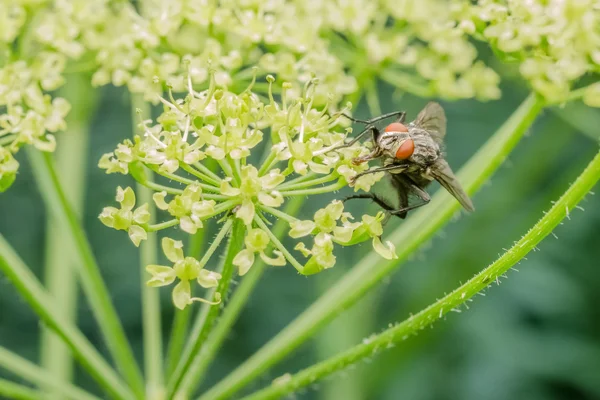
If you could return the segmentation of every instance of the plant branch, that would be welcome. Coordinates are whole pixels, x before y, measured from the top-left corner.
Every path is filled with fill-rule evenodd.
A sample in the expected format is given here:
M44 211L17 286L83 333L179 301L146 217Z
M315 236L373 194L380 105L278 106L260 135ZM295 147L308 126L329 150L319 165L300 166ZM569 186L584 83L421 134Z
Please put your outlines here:
M51 390L53 394L59 395L63 398L78 400L99 400L99 398L73 385L67 380L57 378L53 371L41 368L33 363L20 356L15 354L0 346L0 367L1 367L30 382L42 388L46 391Z
M191 342L187 344L182 357L175 371L171 377L167 389L167 398L172 398L177 392L177 397L187 398L190 393L186 393L189 388L187 384L188 376L192 362L199 353L206 339L211 331L215 321L219 314L221 307L206 305L199 311L193 328L190 337ZM245 226L241 220L232 216L226 223L232 225L231 232L221 271L222 276L215 291L221 294L222 303L225 303L228 293L229 288L234 272L233 259L242 248L244 238ZM199 263L205 263L209 260L205 257ZM212 254L210 247L207 253ZM221 241L217 238L214 242ZM221 232L225 231L223 228Z
M262 259L258 259L247 274L243 278L240 284L235 291L211 333L204 344L202 350L194 360L190 369L190 385L192 389L198 386L201 382L207 369L213 360L236 321L265 270L266 266ZM304 203L304 198L300 197L294 197L288 202L284 208L284 212L289 215L296 215ZM278 219L273 228L273 234L280 239L289 229L289 224L284 220Z
M202 396L202 400L216 400L229 397L283 358L346 308L358 301L365 293L398 267L417 249L424 243L433 237L436 232L450 220L452 216L459 208L459 204L446 192L438 191L428 206L417 212L403 224L389 235L388 239L397 245L401 245L398 260L382 260L377 253L372 252L356 263L356 266L275 337L251 357ZM460 171L458 178L468 193L473 194L493 173L499 167L533 122L543 107L543 101L532 93Z
M34 389L30 387L26 386L3 379L0 379L0 394L3 398L21 400L38 400L43 398L44 394L40 391Z
M192 307L187 307L182 310L175 310L174 320L172 324L171 334L168 345L166 367L166 374L168 380L174 371L181 356L184 347L187 334ZM188 255L199 260L202 253L204 237L208 227L206 227L197 231L197 233L190 237L188 248Z
M275 383L268 387L244 398L244 400L263 400L280 398L361 360L372 356L382 350L389 348L424 329L469 300L476 294L494 282L499 283L500 278L510 269L518 263L561 223L592 188L600 178L600 154L599 152L578 178L545 215L517 242L498 259L470 280L428 307L399 324L372 337L367 341L306 369L288 378L283 382Z
M0 269L30 306L47 326L55 331L69 347L74 355L103 388L115 398L129 400L135 398L133 394L121 381L115 372L79 330L69 321L64 318L60 309L54 304L54 300L45 290L42 285L31 271L22 261L0 233Z
M76 213L80 216L84 201L84 196L87 182L85 173L88 156L89 134L89 124L95 110L97 93L91 86L88 76L81 74L69 76L65 85L58 93L68 100L72 108L66 118L68 128L59 135L56 153L57 169L64 180L70 183L65 189L65 194L73 206ZM44 282L49 293L55 298L56 304L62 311L66 319L76 321L78 289L74 263L77 258L73 245L63 227L58 224L51 215L47 215L48 220L45 238ZM55 377L57 381L71 381L73 373L72 356L67 346L51 331L43 327L41 331L40 344L40 364Z
M153 190L137 182L136 189L140 204L147 203L150 216L148 223L155 229L149 230L146 240L139 245L140 263L140 276L142 311L143 342L144 356L144 369L146 377L146 393L149 398L154 398L157 394L162 392L164 384L163 379L163 364L160 292L145 284L148 274L145 269L147 265L158 264L158 242L156 232L151 232L164 228L156 226L156 208L153 198ZM141 94L131 94L132 124L132 136L136 135L138 117L144 120L151 118L151 109L150 104L146 102ZM152 179L152 172L148 172L150 181ZM179 221L175 220L175 224Z
M138 397L143 398L144 394L144 386L142 376L115 309L111 302L110 295L101 275L88 240L75 212L67 199L55 169L51 153L42 153L34 149L26 148L36 180L39 186L48 211L54 213L54 218L62 224L74 243L77 253L77 265L83 288L110 352L119 370L123 375Z

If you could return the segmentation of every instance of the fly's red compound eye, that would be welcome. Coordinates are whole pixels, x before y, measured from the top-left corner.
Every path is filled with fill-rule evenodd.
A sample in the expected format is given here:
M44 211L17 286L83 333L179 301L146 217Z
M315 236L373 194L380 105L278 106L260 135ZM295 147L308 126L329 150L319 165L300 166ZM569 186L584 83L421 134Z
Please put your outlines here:
M398 149L396 152L396 158L402 160L407 159L413 154L414 150L414 141L411 139L406 139Z
M395 122L390 124L383 130L387 133L388 132L408 132L408 128L403 124L399 122Z

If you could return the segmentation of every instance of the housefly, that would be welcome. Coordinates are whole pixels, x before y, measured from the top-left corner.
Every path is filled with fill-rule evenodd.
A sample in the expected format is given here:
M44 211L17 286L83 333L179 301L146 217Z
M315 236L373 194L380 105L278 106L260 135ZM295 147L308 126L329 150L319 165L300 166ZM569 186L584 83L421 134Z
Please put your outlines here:
M465 210L474 212L474 207L470 199L461 186L443 155L443 140L446 133L446 119L444 109L437 102L429 102L411 123L405 124L406 112L395 112L365 121L346 116L353 121L366 124L366 128L350 142L337 148L351 146L369 131L372 135L373 150L370 154L353 159L353 163L360 164L375 159L381 160L382 166L356 174L351 184L363 175L380 172L387 172L398 199L398 206L394 206L381 196L371 193L356 194L345 199L346 200L358 198L371 199L390 214L404 219L409 211L425 205L431 200L425 189L433 180L437 180L446 190L456 198ZM386 126L383 132L375 126L375 122L396 116L396 121ZM421 201L409 205L409 196L414 196Z

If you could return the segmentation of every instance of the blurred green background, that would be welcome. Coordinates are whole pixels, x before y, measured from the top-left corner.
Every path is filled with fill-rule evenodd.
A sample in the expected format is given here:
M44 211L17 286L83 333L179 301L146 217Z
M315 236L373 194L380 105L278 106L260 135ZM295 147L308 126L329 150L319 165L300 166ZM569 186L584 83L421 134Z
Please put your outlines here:
M549 237L498 286L494 285L481 296L477 296L461 314L453 313L429 329L375 358L339 374L297 395L300 399L405 399L422 400L445 399L600 399L600 196L590 196L581 204L585 211L573 210L570 220L556 230L557 239ZM576 107L558 112L546 111L491 181L474 198L476 213L459 216L432 241L386 281L273 370L245 390L254 390L287 372L292 373L352 345L421 309L489 264L535 223L597 152L597 141L590 137L600 126L592 122L599 112ZM134 185L129 177L105 174L95 167L100 156L131 135L130 104L125 91L109 88L100 90L98 108L93 119L87 173L84 224L112 296L138 358L142 359L142 334L138 254L125 233L104 227L96 217L104 206L113 204L116 185ZM204 387L232 370L300 313L335 281L345 274L369 247L371 243L338 253L336 268L311 277L299 276L292 267L272 268L266 273L210 371ZM17 157L23 166L13 188L0 195L0 230L38 276L42 276L46 222L44 208L23 152ZM443 102L448 117L447 158L455 171L488 139L523 99L517 84L504 86L502 100L485 103L471 101ZM39 358L40 322L4 277L0 275L0 344L36 362ZM404 109L413 118L428 99L395 96L391 88L382 86L379 91L383 112ZM80 297L78 323L85 334L107 354L86 301ZM168 290L163 290L163 330L167 338L175 309L171 303ZM91 379L78 369L76 381L84 387L98 391ZM301 215L308 216L328 200L325 196L322 203L303 208ZM357 210L375 206L356 201L349 206ZM362 118L370 117L363 104L355 113ZM584 135L574 125L593 128ZM390 220L388 231L402 221Z

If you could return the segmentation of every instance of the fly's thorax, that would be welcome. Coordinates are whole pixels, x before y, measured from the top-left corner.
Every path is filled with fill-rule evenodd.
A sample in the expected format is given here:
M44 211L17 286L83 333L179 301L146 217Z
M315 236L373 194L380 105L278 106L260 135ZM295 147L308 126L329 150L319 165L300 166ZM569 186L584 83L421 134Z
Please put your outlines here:
M428 166L434 163L441 155L441 150L439 145L432 137L432 136L422 129L415 129L411 132L411 136L414 142L414 151L411 160L421 165Z
M377 145L381 150L385 157L393 160L411 163L415 163L423 167L430 165L437 160L441 153L440 147L426 131L415 127L411 127L408 132L385 132L378 138Z

